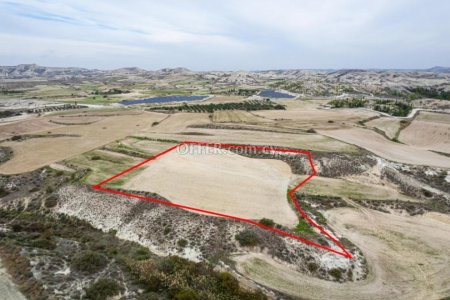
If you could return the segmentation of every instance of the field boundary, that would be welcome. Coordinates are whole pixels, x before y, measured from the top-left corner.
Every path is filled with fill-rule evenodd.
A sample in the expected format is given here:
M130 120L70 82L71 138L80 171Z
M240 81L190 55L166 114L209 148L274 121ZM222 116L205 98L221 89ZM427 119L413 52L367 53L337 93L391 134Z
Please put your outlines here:
M210 215L222 217L251 224L261 228L293 239L298 241L330 252L351 259L351 254L347 252L340 242L304 213L294 196L295 192L308 181L317 174L312 159L310 151L272 147L268 147L244 145L233 144L211 143L188 141L184 141L161 152L127 169L92 186L92 189L100 191L156 203L202 213ZM196 145L208 147L222 148L247 149L255 151L264 151L286 153L301 155L306 155L311 167L312 173L289 191L288 194L299 214L312 226L318 229L320 233L324 235L336 245L341 251L334 249L280 230L269 226L264 225L252 220L202 209L170 202L158 199L152 198L112 189L101 187L105 184L121 176L170 152L184 145Z

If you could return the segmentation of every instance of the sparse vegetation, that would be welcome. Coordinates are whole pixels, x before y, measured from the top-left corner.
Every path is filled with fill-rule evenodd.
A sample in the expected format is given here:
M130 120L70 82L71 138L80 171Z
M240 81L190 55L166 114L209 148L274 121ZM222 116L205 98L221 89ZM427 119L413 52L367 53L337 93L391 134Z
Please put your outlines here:
M80 253L75 256L71 264L71 268L77 271L84 272L92 274L97 272L105 268L108 262L107 258L103 255L99 253L92 251L88 250Z
M429 98L445 100L450 100L450 91L447 91L443 89L428 87L416 87L412 88L409 88L409 91L413 94L409 96L410 99L425 98Z
M110 278L100 278L88 288L86 290L86 296L88 299L95 300L102 300L117 295L120 291L120 287L118 283L114 280Z
M206 104L190 104L184 103L183 105L175 106L156 106L149 109L150 110L162 110L175 111L198 112L202 112L213 113L214 111L227 110L242 110L246 111L267 110L284 110L285 108L283 105L275 103L269 100L249 100L242 102L222 103L212 104L214 103Z
M241 246L246 246L250 247L258 245L260 241L258 237L253 231L247 230L243 230L235 236L236 240L238 241Z

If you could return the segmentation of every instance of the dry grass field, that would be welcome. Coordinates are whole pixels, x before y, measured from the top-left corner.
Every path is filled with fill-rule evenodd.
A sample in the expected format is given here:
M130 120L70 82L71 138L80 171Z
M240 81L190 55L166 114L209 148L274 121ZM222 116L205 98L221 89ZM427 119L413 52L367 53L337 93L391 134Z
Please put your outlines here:
M64 161L64 164L69 167L74 166L78 168L89 169L93 171L85 178L85 183L91 185L96 184L103 180L112 176L142 161L141 159L119 153L102 150L94 150L82 154ZM130 177L136 174L136 172L124 174L119 180L113 182L113 187L119 187Z
M450 153L450 114L426 113L421 112L417 118L407 127L400 133L399 140L404 143L410 145L415 146L422 149L440 151L438 152Z
M294 128L306 130L311 128L315 129L328 128L340 128L348 126L354 126L359 121L378 115L377 113L362 109L338 109L334 110L326 109L318 109L316 103L316 107L312 106L305 108L294 108L289 110L283 111L274 110L270 111L258 111L253 114L276 121L279 126L290 128Z
M342 141L351 144L353 144L368 150L380 156L389 160L410 164L423 165L438 167L450 168L450 158L422 149L418 147L401 144L389 141L382 136L370 130L359 128L354 128L350 129L330 130L321 130L319 133Z
M307 150L328 151L357 152L357 148L353 146L331 138L317 134L308 134L302 133L296 134L273 132L268 133L264 131L242 130L214 129L209 129L195 128L195 130L179 133L164 134L156 133L146 134L147 136L155 138L165 138L183 141L184 140L210 142L247 144L252 145L270 145L282 147L284 146Z
M398 131L400 128L400 120L396 118L386 117L382 117L368 122L365 124L370 128L376 128L384 132L388 138L392 139L397 136L396 135Z
M63 160L109 143L115 140L124 138L126 136L135 134L143 128L150 126L153 122L162 120L165 116L157 113L141 113L139 114L110 116L92 124L84 125L75 125L61 126L52 129L48 137L41 137L31 138L21 141L9 141L1 144L5 146L11 147L14 153L13 158L0 166L0 173L5 174L15 174L30 171L57 161ZM60 136L51 137L51 135L64 135ZM49 134L46 131L41 134Z
M289 166L282 161L253 159L240 156L226 150L208 147L194 146L187 146L171 152L150 163L146 168L127 182L124 188L140 191L155 192L173 202L180 204L254 220L269 218L280 224L291 227L295 225L298 219L294 210L290 207L285 197L292 174Z
M341 257L288 240L283 248L245 247L235 237L244 224L236 223L223 241L239 248L225 258L233 260L232 271L243 275L241 283L250 280L293 297L312 299L438 299L449 295L450 217L442 213L449 198L446 186L449 176L450 158L431 151L450 153L450 118L448 114L421 112L409 123L393 117L381 117L365 123L366 129L359 122L380 114L366 109L322 109L328 100L277 100L286 106L286 110L256 111L217 111L213 113L163 113L125 108L91 109L53 113L0 125L1 155L8 158L0 165L1 174L20 174L48 165L58 173L77 175L80 169L87 170L76 182L77 186L95 184L183 141L196 141L274 146L310 150L320 176L314 177L298 191L300 203L304 195L306 213L331 231L341 241L354 243L361 251L360 264L349 266L347 258ZM108 183L108 187L158 194L175 203L258 221L266 217L308 238L309 233L286 198L286 191L306 177L300 171L303 162L239 156L226 150L191 145L190 152L173 151ZM139 216L134 221L140 229L143 222L159 224L155 216L166 208L156 205L143 209L145 202L117 197L107 205L121 214L110 216L110 209L99 211L88 195L80 198L87 203L81 212L77 199L64 213L71 215L89 215L91 224L108 218L108 229L131 228L128 215ZM186 234L188 226L172 226L170 230L174 235L165 235L162 241L133 231L121 238L142 242L160 255L175 254L192 260L201 258L199 245L206 249L213 244L202 237L195 246ZM202 217L202 230L207 230L215 224L226 224L223 220L178 210L186 224L198 227L197 219ZM243 101L241 96L214 96L204 103ZM343 280L331 277L330 268L340 268ZM368 278L360 277L365 267L362 256L368 261ZM97 202L113 196L94 192ZM289 253L289 259L281 259L272 253L284 253ZM188 246L180 249L179 240L186 240ZM315 264L316 271L309 270L311 257ZM39 92L57 92L39 87ZM71 191L66 197L73 199L76 193ZM120 203L130 208L122 212ZM153 231L167 231L161 227ZM386 134L375 133L375 128ZM388 140L398 138L399 142Z
M227 111L215 111L212 116L212 121L218 123L250 123L254 124L267 122L266 120L253 114L249 112L237 110L231 110Z
M165 133L178 133L187 130L190 125L196 125L207 124L211 123L207 113L177 113L175 114L167 115L158 125L150 128L146 128L148 132Z
M303 186L300 191L302 194L328 196L332 196L362 200L391 200L414 201L418 201L415 199L401 194L398 190L393 187L377 184L365 183L357 181L351 181L344 178L329 178L316 176ZM291 185L296 184L305 178L305 176L296 176Z

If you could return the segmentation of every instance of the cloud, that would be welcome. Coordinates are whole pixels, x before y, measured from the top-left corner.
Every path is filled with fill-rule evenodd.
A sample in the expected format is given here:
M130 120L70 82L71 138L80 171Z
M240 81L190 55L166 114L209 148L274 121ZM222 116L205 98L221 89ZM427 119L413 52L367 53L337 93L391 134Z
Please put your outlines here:
M295 0L229 0L225 1L177 0L156 1L152 0L121 1L115 0L83 1L67 0L63 1L35 0L0 1L0 32L9 44L0 51L0 63L7 64L12 61L31 62L50 65L64 64L64 57L70 57L72 62L88 67L128 66L133 65L149 68L163 67L175 64L195 69L256 69L279 68L372 67L425 67L431 64L450 65L450 59L446 53L450 48L450 42L447 37L450 30L450 22L445 14L450 8L450 3L443 0L425 2L417 0L377 1L347 0L327 0L317 1Z

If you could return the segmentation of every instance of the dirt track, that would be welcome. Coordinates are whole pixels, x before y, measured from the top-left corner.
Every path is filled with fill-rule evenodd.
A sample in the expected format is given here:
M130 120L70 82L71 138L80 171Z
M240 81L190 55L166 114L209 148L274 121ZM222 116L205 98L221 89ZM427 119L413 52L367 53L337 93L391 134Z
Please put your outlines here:
M439 299L450 295L450 270L448 266L450 262L450 216L434 213L413 217L390 215L366 209L358 210L346 208L332 210L326 214L333 227L360 247L368 260L370 270L370 274L367 280L353 283L332 283L301 274L262 254L254 254L238 258L238 270L260 283L272 286L286 293L308 299Z

